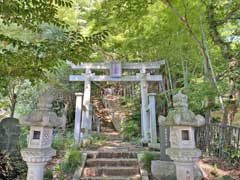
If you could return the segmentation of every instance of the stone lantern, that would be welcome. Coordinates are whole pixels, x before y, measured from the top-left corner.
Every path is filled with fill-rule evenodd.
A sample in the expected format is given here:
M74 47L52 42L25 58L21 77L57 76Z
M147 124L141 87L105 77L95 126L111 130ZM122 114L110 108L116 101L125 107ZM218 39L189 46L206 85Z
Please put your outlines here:
M37 110L31 113L25 117L21 120L21 124L30 126L30 132L28 138L28 147L20 151L24 161L26 161L28 167L27 180L42 180L44 173L44 167L49 160L56 154L55 150L51 148L52 138L53 127L60 127L64 122L63 118L57 117L56 113L52 112L51 111L53 96L50 91L46 91L39 99L37 106Z
M187 96L179 92L177 95L173 96L173 109L169 111L168 115L164 124L170 127L170 147L165 151L174 162L176 166L176 174L177 180L191 180L198 179L201 172L196 166L196 162L201 155L201 151L195 147L195 143L194 128L205 124L205 119L199 115L195 116L193 112L188 109L188 101Z

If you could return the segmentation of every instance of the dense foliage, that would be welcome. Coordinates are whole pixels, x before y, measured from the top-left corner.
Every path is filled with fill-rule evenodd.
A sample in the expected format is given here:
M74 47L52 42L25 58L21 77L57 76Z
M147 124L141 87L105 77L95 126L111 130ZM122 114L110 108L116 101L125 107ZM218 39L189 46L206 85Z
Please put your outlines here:
M118 59L126 61L150 61L162 59L167 59L169 63L170 75L168 80L170 84L168 93L170 93L169 97L180 88L183 88L190 98L190 102L191 106L195 112L200 112L205 116L208 121L212 121L211 112L218 110L221 112L221 119L224 124L231 124L234 119L240 101L239 92L239 41L239 23L240 5L238 1L226 1L216 0L200 1L180 0L176 1L160 0L143 1L141 0L129 0L125 1L113 0L98 2L94 4L95 9L89 13L88 20L89 28L93 31L104 29L108 29L111 35L98 52L99 56L106 59ZM170 100L167 106L171 106Z
M27 166L25 162L21 159L20 153L18 153L14 155L10 155L6 152L0 152L0 179L8 179L6 180L15 179L24 179L26 175Z
M168 110L172 105L172 96L180 89L189 96L189 106L195 113L199 113L205 116L207 122L220 122L224 125L229 124L239 124L240 84L240 33L239 29L240 7L240 1L218 0L113 0L40 0L0 0L0 110L6 111L9 116L19 117L27 114L36 108L37 98L43 89L50 86L56 89L56 99L53 103L53 110L60 116L65 115L67 119L67 126L71 127L74 118L75 98L74 93L83 89L82 83L69 83L68 77L72 72L65 62L69 60L77 64L86 61L113 61L111 60L142 62L166 59L166 64L161 67L164 80L162 86L166 89L157 95L157 107L158 114L166 115ZM122 105L131 110L129 118L122 126L122 136L127 140L139 139L140 133L140 122L139 101L125 100ZM25 164L19 159L13 160L7 154L0 152L0 178L14 178L26 170ZM54 167L59 179L65 179L65 173L72 173L75 167L80 164L81 152L73 148L67 152L62 163ZM59 151L69 148L73 143L72 135L55 132L52 146ZM21 147L26 147L27 128L21 128ZM149 169L153 154L144 154L143 161ZM105 140L94 136L93 143L102 142ZM233 162L240 157L238 152L232 156ZM48 172L45 177L51 178L53 174ZM231 152L231 148L226 149L226 153ZM12 175L12 169L16 170Z
M60 72L67 72L64 62L69 59L75 63L83 61L117 60L126 61L151 61L166 59L168 63L161 69L165 79L166 93L160 95L166 101L160 103L166 105L165 109L171 106L171 96L181 88L190 97L190 107L196 112L205 115L208 121L213 120L212 111L219 111L220 120L225 124L231 124L236 116L240 101L239 80L240 75L239 66L239 2L235 1L210 0L204 1L177 0L173 2L168 0L129 0L123 1L117 0L95 1L80 0L70 1L66 0L38 1L29 0L25 1L10 0L1 2L0 11L0 75L1 107L9 107L10 115L14 116L16 105L23 106L22 99L18 99L19 94L25 94L26 81L32 83L28 86L36 86L50 79L53 85ZM69 85L64 87L69 90Z

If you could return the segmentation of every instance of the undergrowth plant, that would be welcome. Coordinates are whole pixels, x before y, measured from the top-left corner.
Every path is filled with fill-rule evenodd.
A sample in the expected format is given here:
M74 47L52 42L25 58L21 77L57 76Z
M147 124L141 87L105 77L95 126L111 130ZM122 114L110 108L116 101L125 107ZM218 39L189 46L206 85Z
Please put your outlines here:
M57 132L54 132L53 138L52 147L58 151L56 152L59 152L66 149L70 147L74 142L73 136L71 132L68 132L65 134L60 131L55 131Z
M76 147L72 147L69 151L65 153L64 159L61 165L62 167L62 169L65 174L70 174L74 173L75 169L79 166L81 165L82 159L82 155L81 151L77 148Z
M4 179L8 180L17 179L21 180L26 178L27 167L25 162L23 161L19 152L13 155L10 155L6 152L0 152L0 179Z
M122 105L129 111L127 120L125 121L121 124L121 134L124 140L129 141L135 140L135 142L137 138L140 138L140 124L141 116L139 102L135 99L127 98L123 98L122 101Z
M144 152L141 157L140 160L142 167L147 170L150 171L151 167L151 161L154 160L154 154L150 152Z

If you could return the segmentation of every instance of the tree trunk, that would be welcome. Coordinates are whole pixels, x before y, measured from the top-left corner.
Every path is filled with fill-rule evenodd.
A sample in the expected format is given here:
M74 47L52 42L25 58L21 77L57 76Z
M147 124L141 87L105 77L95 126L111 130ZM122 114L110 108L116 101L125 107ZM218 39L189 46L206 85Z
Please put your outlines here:
M240 100L240 90L237 90L235 93L231 93L230 98L229 96L229 100L224 112L223 117L222 125L231 125L234 119L236 113L239 106Z
M10 117L14 118L12 117L14 117L15 109L17 101L17 95L15 94L13 94L11 99L9 100L11 101L10 104L11 104L10 107Z
M222 125L231 125L232 121L233 121L239 105L240 88L239 85L240 79L239 75L238 70L240 67L240 63L236 60L234 60L238 58L233 56L233 54L231 50L230 42L226 42L221 36L219 32L218 31L218 26L223 24L227 22L227 19L231 17L232 16L234 12L236 12L240 4L234 8L233 9L225 18L220 21L222 23L217 22L215 16L216 16L215 12L216 10L214 5L213 2L212 2L207 5L207 18L210 30L210 35L214 43L220 47L222 55L225 60L229 62L229 65L227 70L228 72L229 83L230 89L229 99L227 100L227 104L225 109L224 110L223 116Z

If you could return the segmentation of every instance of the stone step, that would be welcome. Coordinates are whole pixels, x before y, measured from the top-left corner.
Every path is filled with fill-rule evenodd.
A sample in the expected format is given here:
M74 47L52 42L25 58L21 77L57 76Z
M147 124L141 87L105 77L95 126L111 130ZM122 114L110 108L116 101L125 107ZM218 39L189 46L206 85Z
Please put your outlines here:
M131 158L130 159L124 158L119 159L115 158L114 159L106 158L100 158L96 159L87 159L86 164L86 166L91 167L97 166L97 167L101 166L99 167L104 167L108 166L106 167L113 166L113 167L120 166L124 166L124 167L128 166L132 166L136 167L138 166L138 162L137 159Z
M82 177L90 176L92 177L97 176L122 176L120 175L129 176L137 175L139 174L139 170L138 167L85 167L83 171Z
M104 151L101 151L97 152L90 152L87 154L87 158L96 158L94 159L99 158L137 158L137 153L135 152L123 152L119 151L121 152Z
M141 180L141 179L140 175L135 175L133 176L97 176L93 177L89 176L80 178L80 180Z

